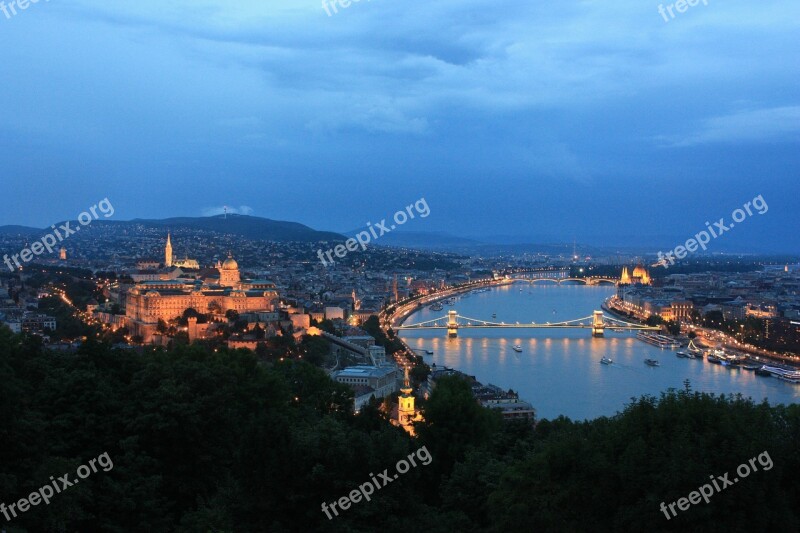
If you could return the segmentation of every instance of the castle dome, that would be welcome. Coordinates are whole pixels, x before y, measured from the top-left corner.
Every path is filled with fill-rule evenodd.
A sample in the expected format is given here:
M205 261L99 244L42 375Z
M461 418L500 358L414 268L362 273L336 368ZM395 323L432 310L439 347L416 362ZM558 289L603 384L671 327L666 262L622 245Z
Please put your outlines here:
M237 262L235 261L231 255L229 255L227 259L223 262L222 267L223 270L238 270L239 266Z

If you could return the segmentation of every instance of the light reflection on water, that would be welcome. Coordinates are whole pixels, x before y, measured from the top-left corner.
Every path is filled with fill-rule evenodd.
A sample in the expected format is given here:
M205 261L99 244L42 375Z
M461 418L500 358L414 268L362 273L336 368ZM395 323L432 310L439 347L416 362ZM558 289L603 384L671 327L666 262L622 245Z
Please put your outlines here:
M758 401L767 398L774 404L800 401L800 386L762 377L741 369L730 369L699 360L678 359L673 351L663 350L636 340L631 333L610 333L603 339L591 338L589 330L461 330L457 339L448 339L444 330L401 332L411 348L434 351L434 356L424 356L428 364L445 365L475 376L479 381L513 389L536 407L538 417L552 418L561 414L577 419L616 414L631 398L647 394L657 395L669 388L682 389L684 380L689 379L694 390L717 393L741 393ZM415 323L445 315L448 310L455 309L463 316L495 322L558 322L589 316L616 289L610 286L588 287L581 285L530 285L518 283L457 299L455 306L437 312L426 308L410 316L406 322ZM656 368L645 366L644 358L657 358L662 365ZM598 363L603 355L612 358L615 364L609 366ZM511 348L516 344L522 345L523 353L517 353Z

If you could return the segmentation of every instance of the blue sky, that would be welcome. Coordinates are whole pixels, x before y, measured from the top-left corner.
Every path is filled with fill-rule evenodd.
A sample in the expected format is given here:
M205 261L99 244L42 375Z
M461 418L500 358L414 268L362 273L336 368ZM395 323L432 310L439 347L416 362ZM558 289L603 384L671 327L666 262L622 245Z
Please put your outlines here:
M797 251L800 180L800 6L796 0L702 2L665 23L655 2L624 0L566 2L463 0L362 0L328 17L319 0L213 2L201 0L115 2L43 0L7 19L0 11L0 178L5 200L0 223L44 226L75 215L108 196L119 219L205 215L228 205L248 214L306 223L316 228L345 231L388 216L424 196L432 216L406 224L406 229L482 237L507 234L535 241L565 240L601 244L659 235L685 239L760 194L771 209L726 234L726 243L744 248Z

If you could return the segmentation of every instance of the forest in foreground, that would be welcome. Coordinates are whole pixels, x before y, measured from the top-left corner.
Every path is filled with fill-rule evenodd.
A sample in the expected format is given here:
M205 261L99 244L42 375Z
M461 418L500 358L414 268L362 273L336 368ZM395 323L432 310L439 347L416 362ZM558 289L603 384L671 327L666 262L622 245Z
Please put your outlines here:
M114 468L93 471L77 483L8 520L0 514L0 529L9 532L291 532L298 531L343 532L692 531L800 531L800 405L772 406L737 397L720 397L683 390L635 399L618 415L580 422L564 418L537 421L535 428L504 422L474 401L468 385L456 378L442 379L424 407L424 418L415 439L390 424L376 405L352 415L352 393L313 365L294 360L266 364L247 351L210 350L201 346L183 346L141 354L114 350L104 344L87 344L76 354L50 354L35 339L13 335L0 327L0 500L6 508L68 473L72 479L91 460L107 454ZM333 503L424 447L432 460L416 466L329 520L321 505ZM718 478L766 452L772 467L756 462L758 470L668 520L659 506L675 502Z

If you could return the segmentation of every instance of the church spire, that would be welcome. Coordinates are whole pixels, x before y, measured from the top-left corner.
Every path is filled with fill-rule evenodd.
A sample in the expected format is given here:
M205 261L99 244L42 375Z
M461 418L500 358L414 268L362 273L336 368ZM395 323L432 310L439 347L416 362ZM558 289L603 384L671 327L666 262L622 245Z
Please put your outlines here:
M167 268L172 267L173 263L173 250L171 242L171 235L169 231L165 248L165 265Z

